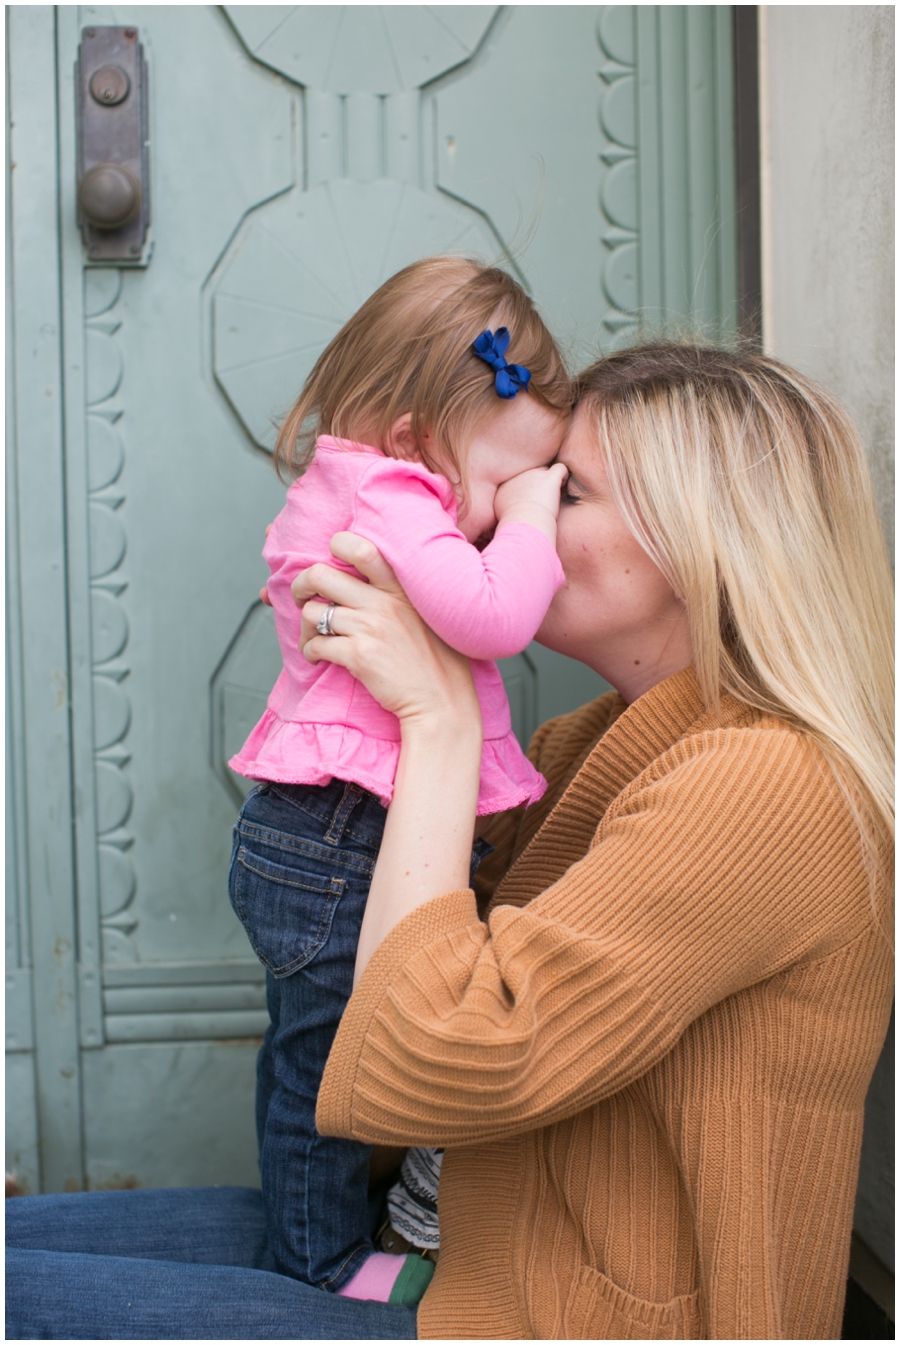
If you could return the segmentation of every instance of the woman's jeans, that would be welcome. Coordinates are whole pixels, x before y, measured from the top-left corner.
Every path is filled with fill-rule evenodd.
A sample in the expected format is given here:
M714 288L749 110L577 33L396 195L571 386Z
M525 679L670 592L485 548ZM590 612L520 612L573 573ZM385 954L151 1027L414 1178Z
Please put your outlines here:
M6 1200L6 1339L240 1339L415 1340L417 1312L412 1308L342 1298L273 1272L260 1191L239 1187L120 1191L18 1198Z
M320 1083L337 1028L352 989L357 946L371 879L383 835L386 812L374 795L355 784L336 780L325 786L264 783L249 793L235 827L229 886L232 904L265 968L270 1022L257 1063L257 1124L264 1209L275 1270L320 1288L338 1290L357 1272L373 1249L368 1222L369 1147L352 1141L322 1137L315 1128L315 1109ZM472 854L472 872L491 847L477 840Z

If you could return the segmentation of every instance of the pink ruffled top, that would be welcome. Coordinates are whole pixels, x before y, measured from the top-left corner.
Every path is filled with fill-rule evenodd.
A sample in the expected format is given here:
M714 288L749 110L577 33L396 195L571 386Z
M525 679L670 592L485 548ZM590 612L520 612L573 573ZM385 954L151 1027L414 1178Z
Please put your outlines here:
M332 557L328 543L336 531L348 530L371 540L390 564L418 613L446 642L470 658L485 730L477 813L488 814L538 800L547 784L526 758L513 733L505 688L493 659L513 656L529 644L564 576L556 551L543 533L525 523L500 524L489 546L479 553L456 526L457 504L450 482L419 464L389 458L372 447L322 436L308 470L288 490L286 505L271 527L263 552L271 573L268 587L284 662L264 714L229 766L246 778L287 783L328 784L334 777L357 783L390 804L400 748L399 724L345 668L324 662L312 667L298 650L301 618L289 588L299 571L319 561L356 573Z

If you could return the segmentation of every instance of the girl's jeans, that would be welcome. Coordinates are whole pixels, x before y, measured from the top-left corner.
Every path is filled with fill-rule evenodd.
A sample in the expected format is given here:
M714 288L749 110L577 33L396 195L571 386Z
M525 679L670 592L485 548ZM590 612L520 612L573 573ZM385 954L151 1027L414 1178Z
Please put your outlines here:
M257 1122L262 1186L269 1244L277 1271L323 1289L338 1290L356 1273L373 1249L366 1210L370 1148L357 1142L321 1137L315 1127L316 1100L325 1064L352 987L357 943L371 879L387 815L375 796L359 786L334 779L327 787L264 783L249 793L235 827L229 886L232 904L265 968L270 1021L257 1064ZM476 841L472 869L491 847Z

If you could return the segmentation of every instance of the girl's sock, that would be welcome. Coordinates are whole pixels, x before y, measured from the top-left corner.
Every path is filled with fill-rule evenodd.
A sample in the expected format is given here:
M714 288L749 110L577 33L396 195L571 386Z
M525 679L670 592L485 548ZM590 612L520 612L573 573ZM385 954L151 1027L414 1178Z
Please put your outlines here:
M360 1269L342 1288L336 1291L339 1296L410 1306L418 1304L430 1282L435 1268L433 1262L420 1256L408 1254L403 1257L374 1251Z

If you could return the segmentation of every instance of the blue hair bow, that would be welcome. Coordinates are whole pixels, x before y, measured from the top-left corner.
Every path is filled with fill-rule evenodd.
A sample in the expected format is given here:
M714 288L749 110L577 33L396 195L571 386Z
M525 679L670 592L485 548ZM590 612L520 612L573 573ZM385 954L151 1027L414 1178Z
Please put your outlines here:
M495 390L498 396L509 399L515 397L518 391L527 389L532 373L522 365L508 364L504 357L510 343L510 335L507 327L500 327L494 334L489 330L482 332L473 343L473 349L476 355L495 370Z

